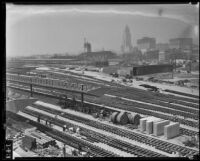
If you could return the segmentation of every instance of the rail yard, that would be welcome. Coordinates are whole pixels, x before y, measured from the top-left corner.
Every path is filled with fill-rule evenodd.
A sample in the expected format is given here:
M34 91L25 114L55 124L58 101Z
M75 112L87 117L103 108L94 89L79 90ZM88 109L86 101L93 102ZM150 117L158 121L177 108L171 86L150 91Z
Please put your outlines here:
M29 160L52 159L99 159L137 159L163 159L199 160L199 20L199 3L175 4L138 4L119 3L85 4L77 5L45 3L44 5L32 4L17 4L10 2L5 4L6 25L5 38L5 72L2 70L3 86L2 91L4 104L3 125L2 160L21 159Z
M187 157L191 158L199 154L199 97L196 91L186 92L190 89L177 90L172 86L160 88L158 91L151 91L139 85L150 83L143 81L138 81L140 84L133 86L109 75L106 75L95 71L98 77L94 77L91 72L86 71L82 72L75 70L64 70L59 68L49 67L45 71L43 66L43 70L34 69L32 74L28 73L18 74L11 72L6 72L6 102L7 138L13 140L15 144L20 145L21 151L35 153L31 156L44 156L51 155L52 151L50 148L54 147L57 156L66 157ZM20 125L12 125L13 121L17 124L25 123L35 128L28 129L28 127L24 130L17 128ZM47 152L40 152L41 145ZM38 136L45 139L38 140ZM30 142L29 136L32 138Z

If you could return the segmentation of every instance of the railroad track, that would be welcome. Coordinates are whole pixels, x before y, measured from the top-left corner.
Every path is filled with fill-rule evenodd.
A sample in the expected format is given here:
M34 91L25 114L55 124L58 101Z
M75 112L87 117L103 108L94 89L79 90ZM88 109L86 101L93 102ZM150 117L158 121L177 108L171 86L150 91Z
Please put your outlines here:
M172 154L172 152L179 151L180 151L184 154L186 154L190 152L194 153L194 154L198 152L185 147L184 147L174 144L164 141L153 138L139 134L135 132L131 132L127 130L126 130L111 126L111 125L102 124L102 123L96 121L92 121L88 119L79 117L79 116L74 115L66 113L62 114L63 115L61 116L71 120L86 124L86 125L94 127L98 129L102 129L102 130L110 132L118 135L124 137L143 143L148 145L153 146L157 149ZM49 109L43 106L35 105L31 107L34 107L44 111L55 114L56 115L60 115L62 112L52 109Z
M109 152L108 152L101 148L96 146L89 146L89 151L86 147L83 146L87 146L88 148L88 145L84 145L87 144L89 144L84 141L81 142L80 139L76 140L76 139L69 136L70 135L65 135L63 138L63 133L58 131L55 131L51 132L47 132L45 133L55 139L65 143L68 143L68 145L72 146L78 149L80 144L82 146L84 147L82 148L84 151L88 151L89 153L91 155L97 157L114 157L118 156L113 153ZM71 141L68 141L69 140Z
M119 157L119 156L113 153L103 149L95 145L93 145L87 142L72 136L54 129L51 128L47 126L41 124L37 122L35 122L24 117L11 112L7 112L7 117L10 117L16 120L21 120L26 121L28 120L31 125L35 126L41 131L55 139L62 142L75 148L79 148L79 146L80 144L83 148L83 150L89 148L89 153L93 155L93 156L102 157Z
M177 96L172 95L168 94L157 93L148 91L140 90L142 89L132 88L123 87L121 88L113 88L108 90L103 88L96 89L92 91L89 92L95 95L98 95L98 93L102 93L102 95L107 93L108 94L114 94L114 93L120 96L122 93L123 95L123 96L132 99L130 98L135 98L137 95L139 98L146 99L150 99L162 101L167 102L172 102L187 106L192 106L190 107L198 108L198 106L193 104L199 104L199 102L198 98L196 99L189 98Z
M166 113L178 115L186 117L187 115L187 118L191 118L197 120L199 119L199 115L198 113L199 111L195 109L191 109L182 107L180 106L176 106L180 109L174 108L173 109L174 105L170 104L164 103L163 102L159 104L159 103L156 104L155 102L151 101L143 101L142 99L134 100L126 100L126 98L122 97L116 97L116 95L113 96L117 98L109 98L107 99L114 99L121 103L123 103L131 106L132 104L136 106L137 107L145 107L143 108L148 109L162 112L166 112ZM103 96L102 99L109 97L110 96ZM140 101L141 102L136 102L136 101ZM185 110L187 111L182 111ZM146 104L147 103L149 104Z
M104 143L110 146L114 147L118 149L140 157L167 157L164 155L160 154L156 152L151 151L147 149L142 148L138 146L122 141L121 140L110 137L103 134L101 134L92 130L91 130L81 127L82 134L83 134L90 140L91 140L95 142L99 142ZM63 125L65 125L69 128L70 127L79 127L70 123L59 119L55 119L44 114L40 114L41 113L28 109L28 110L26 109L22 111L24 112L35 117L37 117L39 114L41 117L41 118L50 120L52 123L53 124L63 127Z
M198 128L199 126L198 122L193 121L184 119L182 118L177 118L173 116L166 115L165 113L170 113L172 114L170 115L174 115L174 114L189 118L189 117L194 119L194 116L197 120L197 116L189 114L190 113L184 113L177 111L178 112L173 111L170 112L170 109L166 109L157 107L152 105L148 105L135 102L131 102L123 100L119 100L118 98L105 97L105 96L100 99L89 99L88 101L87 96L85 99L89 102L95 103L98 104L104 103L105 105L113 107L119 109L131 111L139 113L146 115L151 115L156 117L173 121L176 121L182 124L193 127ZM158 110L158 114L157 112ZM150 110L152 111L149 111ZM160 113L161 112L163 113Z
M123 100L120 100L116 98L109 98L109 97L105 99L103 98L100 99L102 100L97 100L89 97L85 97L85 99L89 99L88 101L95 103L102 103L102 101L107 105L125 110L129 110L135 112L141 113L147 115L145 114L151 113L147 110L149 109L155 111L155 112L151 112L152 116L158 117L164 119L168 119L168 120L180 122L182 124L193 127L198 128L199 126L198 122L190 121L192 120L187 120L182 118L178 118L171 116L159 113L156 113L157 110L159 112L168 113L174 115L178 115L182 116L186 118L190 118L198 120L199 119L198 112L197 115L186 112L179 111L168 109L163 108L151 105L144 104L136 102L132 102ZM33 91L33 93L37 93L39 92ZM22 88L19 89L23 90ZM58 96L54 96L57 97L58 99ZM48 96L50 95L48 94L47 94ZM147 111L144 110L146 109ZM114 105L116 106L113 106Z
M197 114L199 109L199 105L194 104L192 103L184 102L174 99L165 98L157 96L148 96L148 97L143 94L134 92L129 92L129 90L120 93L120 92L114 89L112 89L106 92L109 92L105 94L115 95L119 97L124 97L130 99L136 100L148 103L152 103L152 104L165 106L172 109L175 109L183 111L188 112L195 114ZM175 105L169 103L175 103L180 105L181 106ZM182 107L185 106L191 107L193 108Z
M73 75L64 75L64 72L63 74L57 73L53 73L54 74L50 77L54 78L58 78L62 80L62 79L64 80L69 79L69 77L73 79L71 80L76 80L75 77L76 79L78 75L79 79L78 77L79 81L81 76L81 78L84 77L85 77L93 80L94 82L93 84L96 85L95 82L105 84L105 85L101 85L99 86L105 87L106 84L107 85L109 85L115 87L119 86L123 87L125 86L112 82L112 83L107 81L101 80L98 79L91 76L83 75L85 76L71 72L67 72L67 73L71 73ZM84 84L85 82L86 81L81 80ZM63 72L62 70L61 72ZM49 72L51 73L53 72Z
M191 94L180 92L172 90L167 90L169 89L165 90L166 92L173 93L181 95L190 97L199 99L199 96L198 96Z
M127 105L123 107L119 104L114 103L115 106L113 106L113 103L107 102L106 101L106 105L113 107L117 109L119 109L131 111L142 114L146 115L150 115L167 120L173 121L175 122L179 122L185 125L189 125L190 127L190 123L188 123L188 120L181 119L170 116L163 114L154 112L139 108L133 106L129 108ZM184 128L180 128L180 129L181 134L192 136L193 135L199 134L199 132L197 132ZM47 97L56 99L60 99L60 97L55 95L50 94L50 92L48 93L43 93L35 91L33 91L33 93L39 95ZM16 87L11 86L7 86L10 88L26 92L30 92L30 90ZM87 101L94 103L101 104L100 100L99 102L95 101L97 100L91 99L88 100L86 96L85 99L87 99Z
M125 91L127 91L133 94L133 93L138 94L142 96L147 96L145 97L153 98L155 97L160 99L164 101L166 101L167 100L168 102L168 98L171 102L171 99L175 99L181 101L186 101L192 103L198 103L198 100L195 100L195 99L183 97L177 96L166 94L158 93L147 91L146 90L144 94L144 91L140 89L127 89L126 87ZM198 99L198 97L196 98Z

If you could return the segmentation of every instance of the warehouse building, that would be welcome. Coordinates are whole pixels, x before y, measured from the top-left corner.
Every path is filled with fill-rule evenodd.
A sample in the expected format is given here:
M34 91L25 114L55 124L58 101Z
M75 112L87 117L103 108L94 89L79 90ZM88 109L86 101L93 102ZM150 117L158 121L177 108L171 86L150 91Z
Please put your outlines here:
M108 61L108 59L112 59L116 58L116 54L114 52L110 51L97 51L95 52L87 52L81 53L78 57L81 59L93 61Z
M169 64L162 64L158 65L149 65L141 66L133 67L133 76L148 75L148 74L163 73L172 72L173 70L173 66Z
M118 58L119 59L116 58L112 58L114 59L110 59L108 60L109 66L113 66L118 65L121 61L122 63L122 60Z
M108 73L108 74L117 72L119 75L120 76L128 76L126 75L135 76L139 76L153 74L160 73L164 73L173 72L173 65L169 64L160 64L158 65L146 65L130 67L122 67L116 66L105 68L103 68L103 72Z
M118 76L123 76L132 75L132 67L122 67L116 72L120 75Z

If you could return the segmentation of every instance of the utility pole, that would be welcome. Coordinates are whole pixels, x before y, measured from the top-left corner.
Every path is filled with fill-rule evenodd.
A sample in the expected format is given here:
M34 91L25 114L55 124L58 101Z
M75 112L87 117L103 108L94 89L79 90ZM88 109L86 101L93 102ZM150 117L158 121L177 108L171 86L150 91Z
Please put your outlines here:
M176 60L177 56L176 53L177 55L176 50L174 54L175 54L174 57L175 55L174 61L175 59L175 72L176 70Z
M174 76L174 72L176 72L176 51L177 53L176 49L173 49L172 52L172 58L173 56L172 61L173 68L172 71L172 80Z
M190 52L189 59L190 59L189 62L190 60L189 65L189 71L191 74L192 66L192 59L191 54Z
M31 97L33 97L33 93L32 82L30 85Z
M84 97L83 92L84 86L85 85L81 84L81 92L82 90L81 95L81 102L83 108Z
M84 52L88 51L87 50L86 39L86 38L84 38Z
M31 97L33 97L33 93L32 82L32 78L31 80L30 89Z
M63 157L66 157L66 148L64 143L63 148Z
M170 61L172 62L170 63L172 66L172 78L173 80L174 70L174 59Z
M192 63L190 59L189 66L189 73L191 73Z

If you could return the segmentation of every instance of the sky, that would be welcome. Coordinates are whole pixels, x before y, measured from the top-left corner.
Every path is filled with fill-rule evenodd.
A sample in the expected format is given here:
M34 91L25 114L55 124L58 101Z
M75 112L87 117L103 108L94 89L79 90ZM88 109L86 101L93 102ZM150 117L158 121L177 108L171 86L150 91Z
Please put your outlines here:
M195 5L188 4L170 5L90 5L20 5L6 4L6 56L24 56L48 54L61 53L78 54L83 51L83 46L84 38L91 43L93 51L103 50L111 50L120 53L122 42L122 36L126 25L129 26L132 37L132 43L135 47L137 40L145 36L156 38L157 43L168 43L170 38L187 37L191 37L197 45L199 41L199 4Z

